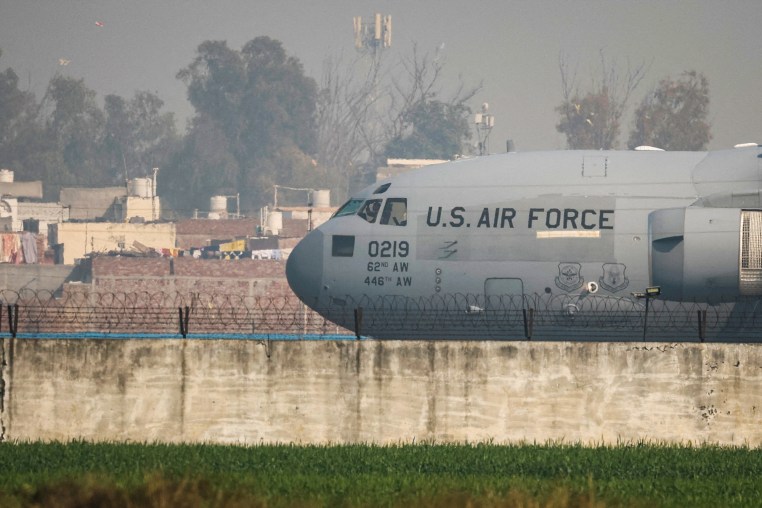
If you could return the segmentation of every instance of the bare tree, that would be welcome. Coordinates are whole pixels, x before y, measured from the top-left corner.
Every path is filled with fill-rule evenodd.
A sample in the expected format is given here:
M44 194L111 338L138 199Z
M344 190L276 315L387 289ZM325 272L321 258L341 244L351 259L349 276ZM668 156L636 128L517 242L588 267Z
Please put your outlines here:
M362 158L372 158L383 141L383 132L378 118L379 90L379 75L382 63L381 57L374 55L364 73L360 70L364 65L363 57L358 57L346 64L340 59L327 59L324 63L322 80L318 100L317 116L318 132L318 148L317 159L319 166L328 185L341 196L348 194L350 179L359 171Z
M438 50L434 55L422 54L414 46L411 55L397 62L389 62L383 52L361 55L346 64L341 60L327 60L324 65L318 111L319 139L318 164L327 181L342 196L350 190L350 182L360 176L366 166L373 168L381 164L386 147L392 139L403 137L411 128L411 112L423 110L420 105L439 99L445 60ZM467 110L465 104L481 89L481 85L469 88L461 82L444 103Z
M616 62L609 63L601 50L600 55L600 77L591 79L590 89L583 94L579 89L576 82L576 70L571 72L563 55L559 56L559 67L561 78L563 101L556 109L560 116L559 122L556 126L557 130L565 135L569 149L610 149L615 147L620 133L620 121L632 93L642 81L647 67L642 63L634 67L628 63L626 71L622 72Z
M440 82L444 70L445 60L438 50L432 58L429 54L419 55L415 45L411 57L404 59L401 63L405 71L403 75L404 81L393 80L392 105L398 107L390 107L389 112L386 147L388 153L391 143L398 149L406 145L411 152L421 151L421 156L440 158L446 158L463 151L463 142L471 138L471 130L466 118L471 111L467 104L481 88L481 84L469 88L460 80L456 89L448 98L441 98Z

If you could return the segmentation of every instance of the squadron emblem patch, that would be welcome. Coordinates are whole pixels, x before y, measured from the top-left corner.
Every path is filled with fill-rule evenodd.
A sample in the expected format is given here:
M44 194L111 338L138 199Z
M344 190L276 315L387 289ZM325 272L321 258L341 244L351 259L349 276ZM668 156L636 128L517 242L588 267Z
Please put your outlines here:
M624 264L618 263L606 263L602 265L603 274L599 279L599 283L601 287L611 292L618 292L628 287L629 281L625 275L626 267Z
M580 288L583 284L584 280L581 276L581 264L577 263L559 263L558 267L559 271L559 275L555 279L555 285L566 292L573 291Z

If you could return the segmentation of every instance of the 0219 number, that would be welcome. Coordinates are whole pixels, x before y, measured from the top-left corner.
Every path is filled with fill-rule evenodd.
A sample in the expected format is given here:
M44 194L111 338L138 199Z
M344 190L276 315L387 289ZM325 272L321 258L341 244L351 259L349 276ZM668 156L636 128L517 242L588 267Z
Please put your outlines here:
M380 241L369 241L368 248L368 255L371 257L380 257L384 258L395 257L407 257L409 253L409 243L406 241Z

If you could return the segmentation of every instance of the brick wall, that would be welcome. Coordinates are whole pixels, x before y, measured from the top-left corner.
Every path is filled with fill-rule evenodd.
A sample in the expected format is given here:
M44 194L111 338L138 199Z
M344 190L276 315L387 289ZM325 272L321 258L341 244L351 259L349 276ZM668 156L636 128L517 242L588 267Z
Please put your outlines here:
M189 258L151 258L99 256L84 260L73 269L70 282L63 283L63 291L54 298L20 302L18 330L22 333L54 332L149 333L180 333L178 310L188 306L192 310L189 322L191 333L337 333L338 328L304 306L292 292L285 277L285 262L272 260L209 260Z
M153 293L157 292L202 293L234 295L243 297L258 296L277 298L295 298L285 278L285 261L244 259L238 260L206 260L187 257L173 258L141 258L100 256L92 260L92 286L91 291L99 293L111 292L118 293L146 292Z
M99 256L92 259L92 278L96 279L99 277L132 277L149 276L160 277L169 275L169 258L127 257L121 257Z
M236 279L285 278L285 263L280 261L247 259L235 260L208 260L188 258L174 258L175 276L196 277L231 278Z
M226 240L237 238L251 237L255 235L259 221L254 219L223 219L219 220L201 219L189 219L176 222L176 246L181 249L189 249L195 247L203 247L208 245L210 240Z
M238 236L253 236L259 223L257 219L222 219L218 220L202 219L188 219L176 222L176 229L177 235L196 235L207 234L217 238L230 238Z

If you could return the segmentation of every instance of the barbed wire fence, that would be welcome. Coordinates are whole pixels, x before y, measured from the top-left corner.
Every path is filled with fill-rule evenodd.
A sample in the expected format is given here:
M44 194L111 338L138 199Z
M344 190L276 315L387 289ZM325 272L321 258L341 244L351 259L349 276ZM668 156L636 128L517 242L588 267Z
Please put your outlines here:
M351 298L336 301L319 312L361 334L392 338L477 338L499 340L579 340L628 341L632 340L754 342L762 341L762 301L753 298L708 303L689 301L666 301L655 298L624 298L586 294L580 295L552 295L548 294L518 295L438 294L429 297L415 298L395 296Z
M417 298L393 296L332 299L330 304L315 312L293 296L244 296L226 293L176 292L118 292L70 291L59 294L48 291L20 290L0 290L0 334L69 334L97 333L106 335L159 334L174 336L226 335L235 334L245 337L288 336L295 338L319 337L440 338L477 338L497 340L665 340L751 342L762 342L762 301L754 299L707 303L684 301L643 300L592 295L498 295L448 294Z
M314 335L352 334L313 312L295 297L249 297L220 293L147 292L70 292L59 295L49 291L20 291L0 290L0 298L5 316L0 317L0 332L32 334L36 333L169 334L187 335L192 334L230 334L257 335L268 334Z

